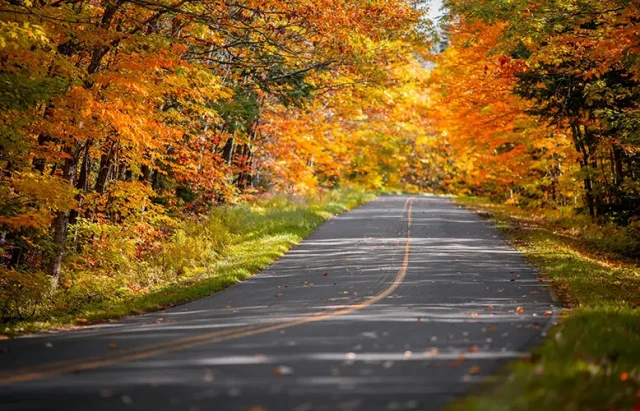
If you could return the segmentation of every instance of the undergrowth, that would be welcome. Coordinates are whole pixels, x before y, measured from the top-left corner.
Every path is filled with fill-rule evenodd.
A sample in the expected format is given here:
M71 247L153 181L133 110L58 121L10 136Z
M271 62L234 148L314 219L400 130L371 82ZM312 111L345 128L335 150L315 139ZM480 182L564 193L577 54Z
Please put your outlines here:
M309 234L320 224L332 216L344 212L373 198L371 193L354 189L328 192L314 197L271 196L240 205L215 207L206 215L170 221L163 225L141 226L149 232L139 233L140 225L125 229L121 227L83 222L72 228L79 244L91 244L67 256L59 286L47 288L47 278L41 274L22 275L20 284L5 276L4 284L19 284L19 288L3 287L2 294L3 321L0 325L0 332L10 335L99 322L127 315L152 311L194 300L212 294L246 278L266 267Z

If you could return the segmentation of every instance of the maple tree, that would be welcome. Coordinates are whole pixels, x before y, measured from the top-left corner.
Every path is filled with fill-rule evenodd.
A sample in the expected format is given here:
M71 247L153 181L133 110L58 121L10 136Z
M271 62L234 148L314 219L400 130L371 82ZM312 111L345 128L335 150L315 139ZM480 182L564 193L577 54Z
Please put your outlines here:
M449 191L463 191L500 197L511 202L524 201L538 203L543 200L559 203L567 203L572 193L567 187L565 164L573 157L568 139L558 130L554 129L528 112L532 106L514 93L518 75L525 69L521 62L503 54L493 54L504 26L478 23L460 25L451 29L452 45L440 58L432 79L432 88L435 92L432 117L446 147L442 151L448 158L447 172L444 180Z
M413 2L401 0L347 1L340 0L294 1L124 0L38 1L4 0L0 9L0 122L2 130L0 144L0 238L3 286L26 290L34 279L50 281L36 273L46 273L55 288L65 263L74 270L118 270L114 248L141 261L152 256L161 241L171 236L184 215L203 213L215 204L234 203L261 188L275 184L264 176L278 173L280 160L290 171L295 170L295 155L281 157L278 149L290 137L300 138L290 120L325 101L333 101L342 88L379 86L387 81L387 66L406 59L404 44L416 43L423 35L417 29L422 19ZM302 175L290 174L291 184L313 188ZM325 173L331 162L324 158Z
M535 145L550 137L550 143L565 147L567 137L574 149L572 154L555 155L564 176L568 173L566 186L579 192L590 215L611 217L621 222L627 222L638 215L637 157L638 137L638 33L637 29L638 5L625 0L600 1L584 0L570 0L554 2L526 1L506 3L488 0L454 1L446 3L452 13L453 28L467 33L453 36L461 41L459 49L467 49L465 59L475 58L489 70L493 62L498 61L503 66L512 68L506 96L493 94L494 101L505 102L518 96L524 100L519 110L548 129L545 136L534 138ZM488 48L479 48L476 44L486 41L491 32L495 32ZM495 81L505 73L493 74L488 81ZM527 160L538 160L538 154L527 156ZM575 168L572 158L578 159L579 171ZM479 105L481 110L489 105ZM479 78L473 84L479 86ZM527 191L523 186L518 191Z

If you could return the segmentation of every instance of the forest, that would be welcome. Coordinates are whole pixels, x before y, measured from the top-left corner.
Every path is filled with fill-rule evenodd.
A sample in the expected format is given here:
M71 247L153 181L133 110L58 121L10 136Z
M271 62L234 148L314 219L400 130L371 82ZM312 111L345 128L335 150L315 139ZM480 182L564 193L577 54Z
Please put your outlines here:
M433 23L426 18L427 3L416 0L222 0L2 0L0 10L0 313L3 321L21 320L58 311L70 312L101 301L130 299L180 282L209 276L207 268L262 226L264 217L285 207L301 214L365 200L358 190L483 196L533 212L550 211L611 229L620 240L613 251L632 257L640 252L640 110L640 10L633 0L569 0L555 1L447 0L443 20ZM446 38L447 46L443 53L434 53L433 44ZM303 221L303 233L316 224Z

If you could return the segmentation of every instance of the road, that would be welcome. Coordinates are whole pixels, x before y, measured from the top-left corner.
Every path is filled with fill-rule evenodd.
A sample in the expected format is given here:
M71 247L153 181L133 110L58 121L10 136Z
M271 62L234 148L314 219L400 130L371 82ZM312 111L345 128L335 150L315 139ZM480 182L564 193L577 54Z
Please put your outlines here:
M68 332L0 341L0 402L2 410L174 410L197 411L436 410L473 389L508 361L521 357L543 337L558 308L546 286L520 253L513 249L489 223L445 199L419 196L383 196L350 212L331 219L276 263L252 278L208 298L168 310Z

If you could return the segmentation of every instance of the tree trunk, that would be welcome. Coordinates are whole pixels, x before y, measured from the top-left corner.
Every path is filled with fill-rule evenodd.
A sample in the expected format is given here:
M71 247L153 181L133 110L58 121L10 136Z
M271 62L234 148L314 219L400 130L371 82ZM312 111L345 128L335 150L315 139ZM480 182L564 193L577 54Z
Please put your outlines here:
M234 143L234 139L233 137L228 139L223 149L223 159L225 160L226 164L230 166L232 163L234 149L235 145Z
M80 173L76 184L76 188L85 192L88 188L88 178L90 169L91 161L90 154L90 150L92 143L91 139L86 141L88 142L85 143L83 160L80 169Z
M622 149L617 145L613 145L613 156L615 176L615 184L618 188L624 180L623 163L623 159L624 153Z
M244 190L251 185L252 180L252 176L248 169L251 165L252 155L251 150L249 144L245 144L239 152L242 159L243 159L242 170L238 177L237 186L241 191Z
M33 162L34 169L42 174L44 173L46 162L44 158L35 158L34 157ZM45 145L47 142L51 140L47 135L41 134L38 137L38 145L41 146ZM46 112L48 110L45 110L45 114Z
M54 252L49 265L49 275L51 276L51 280L54 285L57 285L60 276L62 260L64 254L64 250L66 239L68 232L69 213L63 212L57 212L53 224L54 234L53 238L54 246Z
M115 143L113 143L107 152L102 154L97 178L95 186L95 191L100 194L104 193L109 176L112 170L113 162L116 150Z
M151 181L152 170L149 166L145 165L141 165L141 174L139 177L139 181L145 182L146 183Z
M68 232L70 213L63 211L57 211L52 225L53 231L53 254L49 263L48 272L54 285L57 285L60 276L62 260L64 253L66 239ZM74 185L77 172L77 165L79 152L79 148L75 150L68 150L69 157L65 161L63 176L71 185Z
M82 162L80 165L80 172L77 181L75 185L78 190L87 192L88 188L88 181L90 169L91 160L90 155L90 149L92 144L92 140L87 140L84 147L84 153ZM79 213L78 209L70 210L69 224L75 224L77 220ZM79 204L82 200L82 194L80 193L75 197Z
M20 246L14 245L14 246L11 250L11 255L10 260L8 266L9 269L15 269L20 265L21 265L24 260L24 256L25 252L24 248Z
M593 193L593 188L590 167L590 153L585 144L585 139L583 133L582 133L578 124L572 124L571 127L574 144L576 149L580 155L580 159L579 164L584 175L583 179L583 183L585 191L585 200L589 213L592 218L595 218L595 201Z

